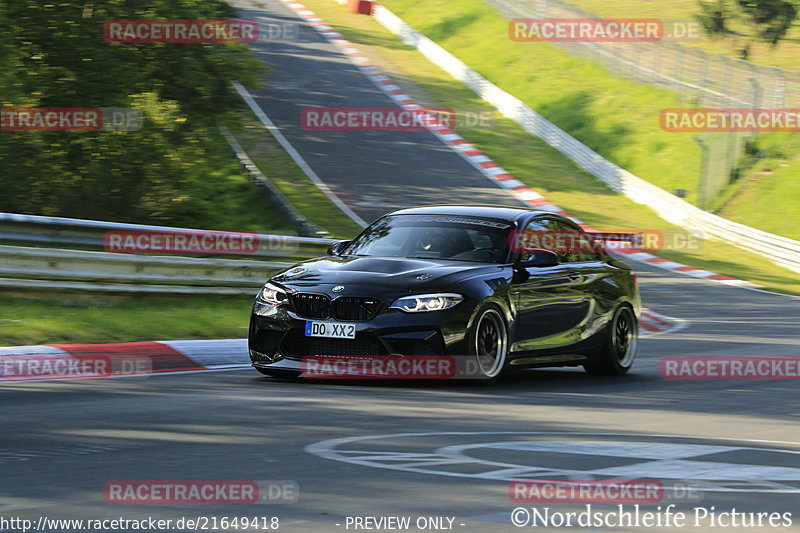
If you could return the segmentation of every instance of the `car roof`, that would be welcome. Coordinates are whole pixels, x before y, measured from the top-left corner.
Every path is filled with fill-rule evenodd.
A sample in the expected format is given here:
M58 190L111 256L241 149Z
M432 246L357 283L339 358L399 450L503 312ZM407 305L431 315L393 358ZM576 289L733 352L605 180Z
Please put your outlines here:
M552 214L546 211L523 208L506 207L502 206L470 205L465 205L456 204L452 205L437 205L425 206L403 209L390 213L390 215L454 215L480 217L490 218L511 221L515 221L521 217L539 214Z

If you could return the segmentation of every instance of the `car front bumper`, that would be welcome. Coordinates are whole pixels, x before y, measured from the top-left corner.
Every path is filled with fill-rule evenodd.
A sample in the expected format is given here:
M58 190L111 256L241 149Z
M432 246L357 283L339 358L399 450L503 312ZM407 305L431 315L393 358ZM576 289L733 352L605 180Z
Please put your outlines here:
M432 312L410 313L387 308L368 321L312 320L316 322L354 323L356 330L355 339L339 339L305 336L306 323L311 319L300 317L286 307L256 302L250 319L249 348L251 361L257 366L283 367L302 360L304 356L319 355L346 356L369 356L399 354L404 355L440 355L464 353L466 328L469 318L469 308L461 305L453 309Z

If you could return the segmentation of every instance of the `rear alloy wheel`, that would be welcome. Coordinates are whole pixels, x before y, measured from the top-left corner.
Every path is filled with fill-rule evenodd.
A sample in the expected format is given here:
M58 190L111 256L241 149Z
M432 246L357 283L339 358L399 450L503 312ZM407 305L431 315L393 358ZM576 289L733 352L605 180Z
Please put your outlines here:
M479 313L470 332L469 345L472 354L475 358L479 374L478 379L485 383L492 383L498 380L506 366L508 347L508 336L505 321L499 311L494 307L488 307Z
M638 337L638 322L632 309L626 305L621 305L616 310L607 330L605 343L597 358L593 362L583 365L588 373L600 375L624 375L629 371L634 362Z

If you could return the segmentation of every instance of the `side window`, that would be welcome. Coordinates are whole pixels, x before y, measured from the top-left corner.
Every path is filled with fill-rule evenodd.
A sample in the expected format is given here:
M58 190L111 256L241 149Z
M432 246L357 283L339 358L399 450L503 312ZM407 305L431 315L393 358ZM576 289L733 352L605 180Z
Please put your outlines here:
M553 241L548 248L557 253L560 263L574 262L575 261L570 240L571 232L567 231L573 228L568 227L557 220L548 218L540 221L545 231L545 241Z
M592 253L590 243L593 242L587 234L581 230L576 228L571 225L560 220L552 219L546 219L545 221L549 230L556 232L561 238L558 242L563 243L558 251L560 262L580 262L593 261L597 259L597 253Z
M517 242L514 245L515 251L519 251L519 257L521 261L529 260L531 253L524 250L531 248L542 248L539 238L545 229L540 220L532 220L518 236Z
M550 250L558 254L559 262L563 263L593 261L597 259L597 254L591 252L591 244L593 240L584 232L560 220L549 218L544 218L531 221L522 234L523 238L520 242L520 259L525 260L530 257L530 253L524 251L525 249L538 248Z

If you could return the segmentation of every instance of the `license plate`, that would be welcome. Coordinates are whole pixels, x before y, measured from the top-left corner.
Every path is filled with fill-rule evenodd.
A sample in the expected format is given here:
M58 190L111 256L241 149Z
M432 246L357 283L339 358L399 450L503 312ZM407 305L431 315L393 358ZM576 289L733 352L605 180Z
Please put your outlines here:
M305 331L305 336L314 337L338 338L345 339L354 339L356 330L355 325L346 323L322 322L307 321Z

